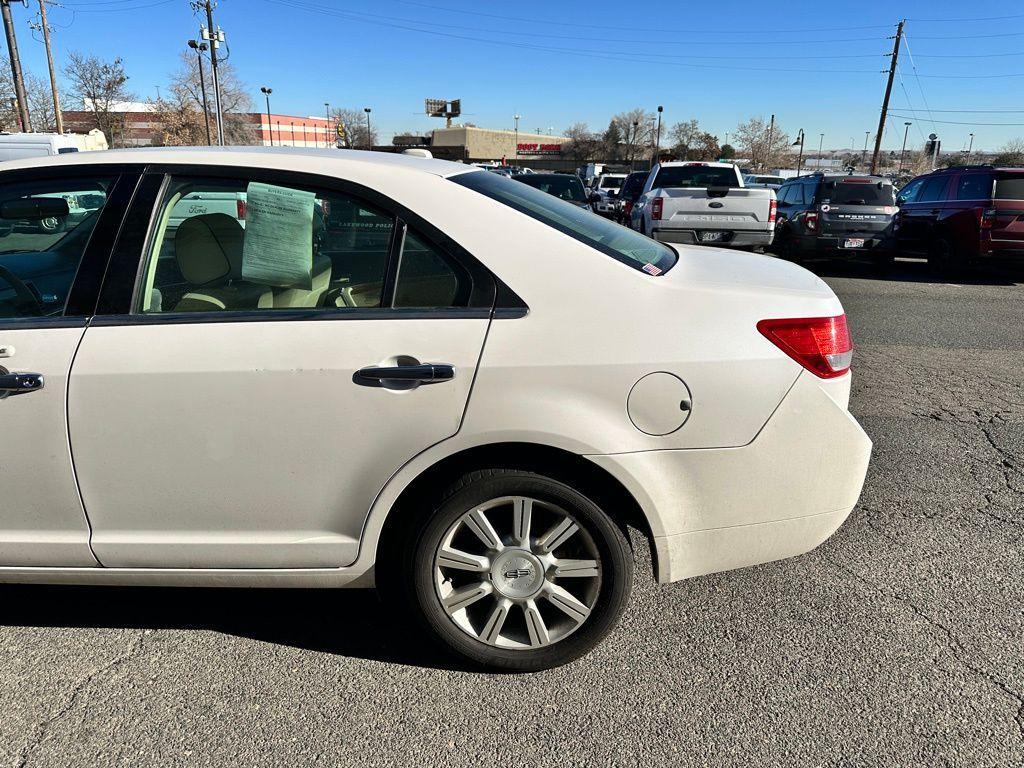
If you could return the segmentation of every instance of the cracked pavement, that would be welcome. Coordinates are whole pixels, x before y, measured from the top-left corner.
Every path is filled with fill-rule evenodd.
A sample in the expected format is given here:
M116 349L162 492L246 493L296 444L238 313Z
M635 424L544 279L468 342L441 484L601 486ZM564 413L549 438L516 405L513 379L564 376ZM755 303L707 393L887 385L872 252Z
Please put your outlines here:
M843 299L857 346L852 411L876 443L862 502L837 534L816 551L794 559L657 588L642 571L629 610L615 634L586 659L565 668L531 676L487 676L461 670L397 633L371 591L325 592L0 587L0 766L244 765L574 764L878 766L882 765L1019 766L1024 762L1024 289L1024 276L993 271L970 285L932 282L921 264L901 263L886 280L855 266L828 265L826 279Z

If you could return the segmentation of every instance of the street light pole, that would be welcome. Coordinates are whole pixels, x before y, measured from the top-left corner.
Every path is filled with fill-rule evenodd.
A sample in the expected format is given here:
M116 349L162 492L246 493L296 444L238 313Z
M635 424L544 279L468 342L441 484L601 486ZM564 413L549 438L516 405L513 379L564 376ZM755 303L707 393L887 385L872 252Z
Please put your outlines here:
M820 172L822 169L821 163L823 158L822 156L823 152L822 148L823 146L823 140L824 134L820 132L819 137L819 148L818 157L817 170Z
M652 167L657 161L658 157L660 154L660 137L662 121L663 106L659 105L657 108L657 119L658 117L656 140L654 153L652 157Z
M904 123L905 127L905 131L900 156L898 176L902 174L908 131L912 123L908 121Z
M798 131L798 136L797 141L794 142L794 145L799 145L799 152L797 172L797 177L801 176L802 162L802 158L804 149L805 137L805 132L801 127Z
M520 114L514 114L514 140L515 144L514 151L514 165L518 168L518 125L521 118Z
M265 95L266 101L266 106L268 125L269 145L273 147L273 136L271 112L269 98L269 96L272 92L272 88L265 87L261 87L261 92Z
M973 145L974 133L970 133L970 142L967 154L966 165L970 165L970 161L973 150Z
M330 148L330 125L331 121L330 112L330 107L329 102L324 102L327 123L326 128L325 147Z
M368 150L372 151L372 139L370 118L371 108L365 106L364 111L366 113L367 127L367 144Z
M866 162L866 158L867 148L870 136L870 130L865 132L865 142L863 151L862 156L862 162Z
M203 58L202 51L207 49L206 42L201 43L193 39L187 42L189 47L196 51L203 109L207 142L208 147L212 145L212 138L206 88L203 66Z

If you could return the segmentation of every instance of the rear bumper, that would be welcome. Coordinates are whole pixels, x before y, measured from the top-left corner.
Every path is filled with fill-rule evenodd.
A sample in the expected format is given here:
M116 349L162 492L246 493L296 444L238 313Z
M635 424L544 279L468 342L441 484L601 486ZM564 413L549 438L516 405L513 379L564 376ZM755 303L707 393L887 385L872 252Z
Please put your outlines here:
M652 237L661 242L677 244L704 245L716 247L733 248L767 247L772 244L774 237L774 231L748 231L708 230L726 232L726 239L719 241L711 241L705 242L700 240L699 233L706 230L663 228L654 228L652 232Z
M826 540L843 522L855 506L863 485L872 448L871 441L845 408L843 396L836 396L834 384L823 384L811 374L803 372L758 436L746 446L725 449L652 451L587 457L618 478L642 506L654 536L658 579L662 583L786 558L807 552Z
M840 235L831 234L813 235L809 236L803 235L796 238L797 249L802 253L824 253L844 255L855 259L858 253L889 251L891 247L888 238L882 233L845 233ZM850 239L864 239L863 247L857 248L845 248L845 242Z

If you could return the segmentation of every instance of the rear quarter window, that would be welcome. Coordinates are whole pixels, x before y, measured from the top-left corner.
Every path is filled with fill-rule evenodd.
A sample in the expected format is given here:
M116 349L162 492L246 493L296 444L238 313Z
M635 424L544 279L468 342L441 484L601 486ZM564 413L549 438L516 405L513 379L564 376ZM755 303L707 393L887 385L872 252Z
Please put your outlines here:
M1003 200L1024 200L1024 174L1012 176L997 179L995 187L995 198Z

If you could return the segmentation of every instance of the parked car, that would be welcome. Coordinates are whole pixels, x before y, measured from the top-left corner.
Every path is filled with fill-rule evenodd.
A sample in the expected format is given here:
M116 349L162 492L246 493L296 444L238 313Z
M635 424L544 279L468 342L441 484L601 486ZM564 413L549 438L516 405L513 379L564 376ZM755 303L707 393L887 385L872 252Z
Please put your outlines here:
M592 211L593 207L588 195L580 179L576 175L553 173L531 173L514 176L516 180L580 207Z
M650 171L640 171L629 174L623 182L619 192L619 207L616 218L620 223L628 225L633 206L642 194L644 186Z
M810 257L835 256L855 257L866 256L883 263L891 258L891 226L896 209L892 182L886 177L842 174L813 174L788 181L778 192L778 219L773 250L785 258L796 261Z
M631 210L631 227L662 242L710 245L761 250L771 245L773 239L776 213L776 196L772 189L749 189L745 187L738 167L734 164L715 162L667 162L655 166L650 172L642 194Z
M750 188L770 188L777 191L787 180L785 177L780 176L764 175L748 174L743 177L744 186Z
M236 147L231 150L137 149L13 163L0 172L0 213L47 215L60 203L41 196L93 187L107 200L93 215L91 235L54 254L51 237L33 233L17 253L0 253L0 468L0 582L263 587L362 587L376 584L432 638L467 661L496 670L538 670L576 659L609 633L627 603L634 571L627 524L647 534L660 583L801 554L829 538L854 507L865 477L872 444L848 411L852 349L843 308L828 285L795 264L741 254L662 245L518 181L456 163L379 152L279 151ZM220 211L185 218L169 243L164 225L182 191L225 190L247 190L246 226ZM335 222L359 222L325 246L316 236L316 204ZM59 301L40 301L40 280Z
M896 199L899 210L894 221L894 233L897 250L903 254L927 257L938 271L950 275L962 273L976 261L997 258L1024 259L1024 168L997 168L989 166L966 166L938 170L912 180L901 189Z
M597 213L608 218L617 218L619 205L618 194L627 174L623 173L604 173L599 176L594 185L592 202Z

